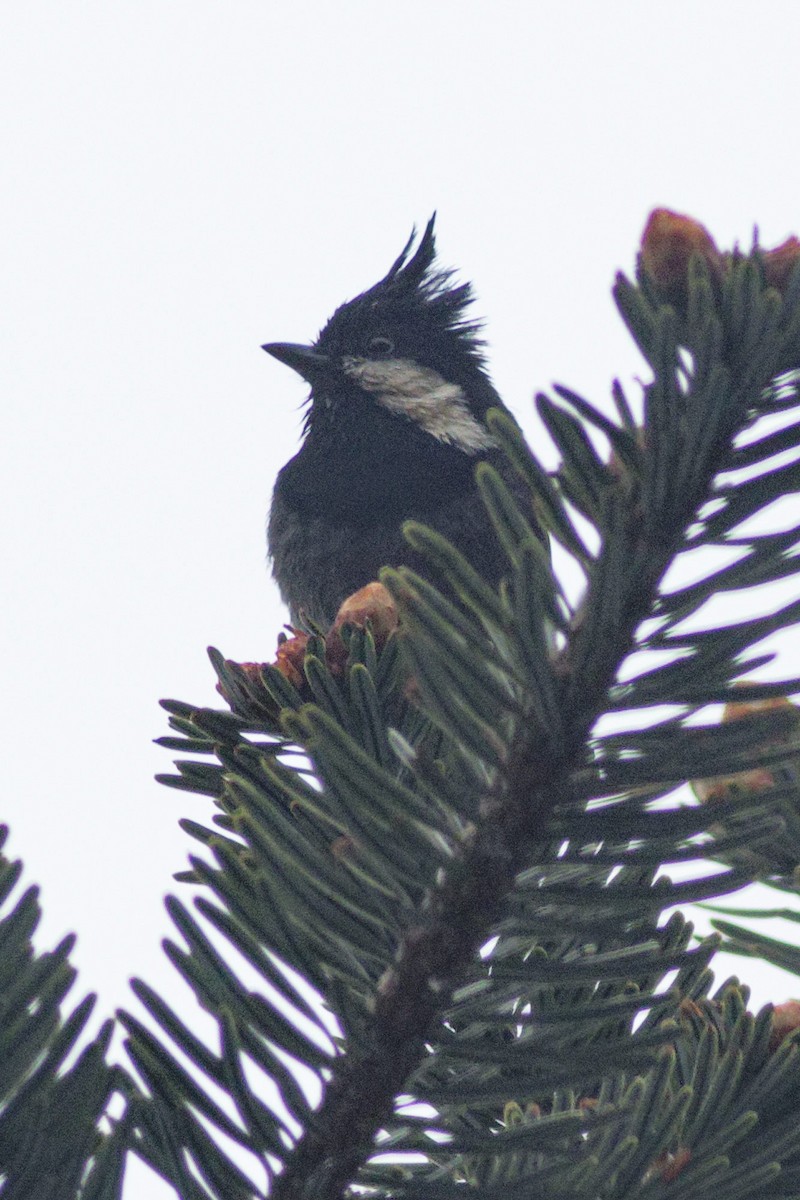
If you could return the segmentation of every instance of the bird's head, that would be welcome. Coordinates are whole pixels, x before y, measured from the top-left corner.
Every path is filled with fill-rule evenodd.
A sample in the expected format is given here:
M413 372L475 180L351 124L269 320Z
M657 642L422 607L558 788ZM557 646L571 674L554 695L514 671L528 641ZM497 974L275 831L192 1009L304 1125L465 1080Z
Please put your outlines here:
M313 344L269 343L262 348L297 372L311 385L305 432L311 434L372 419L384 425L411 422L414 433L474 457L494 444L484 422L487 409L500 403L484 369L479 323L465 316L473 297L469 283L455 283L451 272L435 268L434 216L414 249L415 231L388 272L376 285L338 308Z

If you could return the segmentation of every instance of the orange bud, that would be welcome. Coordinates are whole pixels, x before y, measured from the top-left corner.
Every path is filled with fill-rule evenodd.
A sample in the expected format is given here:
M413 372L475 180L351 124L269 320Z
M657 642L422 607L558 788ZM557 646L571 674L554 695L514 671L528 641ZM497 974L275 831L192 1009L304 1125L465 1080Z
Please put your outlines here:
M769 1040L769 1049L774 1052L783 1040L800 1027L800 1000L789 1000L775 1007L772 1016L772 1027Z
M387 589L377 580L360 589L344 601L326 638L326 652L328 664L332 671L343 671L347 656L347 650L341 637L341 630L344 624L362 628L369 622L377 649L381 649L398 625L398 615L395 603Z
M737 701L726 704L722 718L724 722L733 721L744 718L756 712L764 712L772 710L787 709L794 710L800 719L800 710L785 697L775 697L760 700L745 702Z
M663 1182L668 1183L677 1177L693 1157L690 1148L684 1147L673 1153L665 1152L655 1164Z
M720 776L709 779L693 781L692 786L701 802L710 805L732 799L738 794L765 791L774 786L776 778L774 773L764 768L746 771L727 776Z
M776 288L779 292L784 292L788 283L790 275L800 259L800 240L794 236L790 236L782 243L772 250L764 252L763 257L764 274L767 285Z
M707 804L733 799L743 792L750 793L767 790L777 783L776 768L761 767L724 776L692 781L692 786L700 801ZM776 697L762 700L746 702L730 702L724 707L722 719L724 723L740 720L759 712L791 710L800 725L800 710L786 698ZM787 734L783 731L770 740L771 745L779 745L787 740Z
M641 268L659 288L670 294L682 294L687 282L689 262L693 254L700 254L717 277L721 272L722 257L713 239L703 225L691 218L661 207L650 214L642 237L640 257Z
M293 636L278 645L274 666L281 672L296 689L301 690L305 680L303 666L309 635L301 631L293 630Z

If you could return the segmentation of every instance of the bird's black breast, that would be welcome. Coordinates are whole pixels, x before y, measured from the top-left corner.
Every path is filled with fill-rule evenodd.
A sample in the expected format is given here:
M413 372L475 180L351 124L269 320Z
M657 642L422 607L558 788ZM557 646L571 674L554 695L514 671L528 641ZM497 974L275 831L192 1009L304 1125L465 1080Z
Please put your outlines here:
M275 493L300 516L358 528L399 523L411 517L423 519L472 489L475 457L420 430L411 420L384 412L371 401L351 405L346 415L338 414L335 422L310 429L299 453L280 471Z
M486 513L476 486L470 481L468 487L448 502L421 512L404 511L397 518L375 512L372 523L349 524L342 520L298 510L288 500L282 488L276 486L269 522L268 539L275 577L295 625L307 625L309 620L326 628L333 622L342 601L379 575L380 567L406 565L444 587L442 579L430 574L430 563L412 550L402 535L402 521L413 516L441 533L458 548L487 581L495 584L507 569L507 562Z
M329 627L342 601L377 576L381 567L407 565L443 586L443 581L430 573L430 563L414 552L402 536L402 522L413 517L445 535L490 584L496 584L509 566L484 507L473 475L478 458L453 449L444 455L423 447L410 462L401 446L395 458L376 459L365 445L360 458L350 453L332 459L310 446L308 438L301 452L279 473L267 531L274 575L296 625L314 622ZM496 450L486 454L523 502L520 483Z

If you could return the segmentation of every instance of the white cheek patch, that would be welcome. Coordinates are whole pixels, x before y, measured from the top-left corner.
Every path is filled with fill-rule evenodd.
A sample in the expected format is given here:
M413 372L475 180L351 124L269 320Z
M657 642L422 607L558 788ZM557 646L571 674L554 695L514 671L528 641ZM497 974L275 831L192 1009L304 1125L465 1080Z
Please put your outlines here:
M393 413L404 415L437 440L454 445L470 455L488 449L496 444L490 433L471 413L459 386L446 381L435 371L406 359L374 360L346 356L342 361L344 372L364 390L375 397L376 401Z

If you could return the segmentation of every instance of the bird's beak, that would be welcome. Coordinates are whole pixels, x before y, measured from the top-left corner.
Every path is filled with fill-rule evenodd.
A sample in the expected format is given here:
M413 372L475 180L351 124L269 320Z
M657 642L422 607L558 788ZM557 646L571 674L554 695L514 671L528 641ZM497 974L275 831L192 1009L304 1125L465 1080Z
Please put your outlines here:
M328 371L330 367L330 360L328 356L306 345L289 343L272 343L263 345L262 349L278 360L294 370L309 383L313 384L319 379L320 375Z

